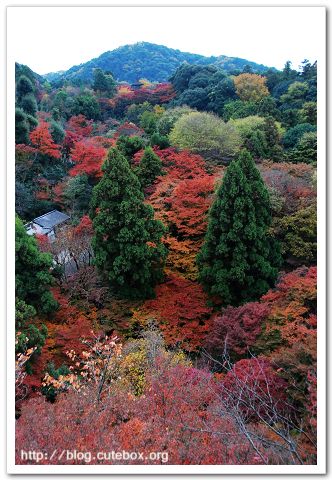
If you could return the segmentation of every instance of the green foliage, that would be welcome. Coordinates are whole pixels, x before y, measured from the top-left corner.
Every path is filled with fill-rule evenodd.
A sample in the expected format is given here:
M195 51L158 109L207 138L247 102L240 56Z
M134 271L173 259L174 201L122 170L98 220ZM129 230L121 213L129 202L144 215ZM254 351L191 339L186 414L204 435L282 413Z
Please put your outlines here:
M287 92L281 96L280 100L284 103L290 104L293 107L297 107L301 106L306 98L306 94L308 93L309 87L307 83L306 82L302 82L296 81L289 86Z
M32 306L27 304L23 301L17 298L16 297L15 306L15 321L16 329L19 330L24 328L27 324L29 320L35 316L36 316L36 309Z
M153 111L153 106L148 102L146 101L140 104L132 103L127 109L126 115L126 119L127 121L138 125L142 114L147 111L149 112Z
M268 189L270 200L272 215L278 216L282 211L286 202L286 199L280 193L276 188L267 186Z
M120 152L126 157L128 161L130 161L134 155L134 154L145 147L146 143L144 139L138 136L134 136L128 137L130 136L121 135L117 140L117 147Z
M47 313L53 311L57 308L57 303L48 288L53 284L53 278L50 272L52 264L52 259L51 255L39 251L35 238L28 235L22 222L17 216L15 226L16 238L15 250L16 278L16 295L18 299L22 300L28 304L33 306L38 312Z
M154 219L154 212L152 206L144 204L144 196L141 190L138 178L132 171L126 158L115 148L111 148L102 169L104 174L98 185L94 187L91 205L91 212L90 216L93 220L94 235L92 243L95 255L95 262L97 266L108 278L110 284L122 297L134 297L143 298L153 296L155 284L163 278L163 266L166 255L166 249L161 241L165 230L161 222Z
M183 106L177 107L166 110L158 120L158 132L162 135L168 135L172 129L176 121L181 117L185 115L194 111L194 110L185 105Z
M316 264L317 238L317 213L315 204L298 211L291 215L285 216L279 219L275 220L273 230L280 242L283 256L286 262L293 266L305 264L307 266Z
M223 160L233 156L238 151L240 144L240 138L238 133L232 125L224 123L220 118L213 114L202 112L192 112L179 118L175 124L169 136L171 144L182 149L188 149L193 152L200 154L209 160L219 163Z
M316 127L308 123L303 123L295 126L287 130L282 140L284 147L288 149L296 146L303 135L305 133L310 132L314 132L316 131Z
M16 108L15 111L15 140L16 144L25 144L29 143L29 132L30 130L29 125L26 114L25 113L21 108Z
M74 99L73 103L72 114L77 115L82 114L88 119L99 120L101 113L99 104L95 96L90 93L84 93L79 95Z
M267 117L252 116L239 119L231 120L228 122L236 128L240 135L242 140L242 145L256 158L262 158L279 159L282 155L280 143L280 134L278 126L272 117Z
M17 338L17 342L15 350L17 352L23 352L28 349L32 347L37 347L36 353L41 353L41 348L45 343L47 337L48 331L46 325L42 324L40 328L33 324L29 324L24 331L20 333Z
M310 163L315 164L317 160L317 132L308 132L303 134L295 148L292 149L288 152L287 157L288 161L295 163L300 163L298 162L306 163Z
M151 135L157 131L157 123L159 115L157 114L153 111L144 111L140 117L139 126L144 129L145 132L149 135Z
M209 101L208 92L203 88L192 88L194 89L189 89L183 92L179 97L176 103L180 105L186 105L193 109L203 110L207 110L207 105Z
M68 119L75 114L74 110L76 111L80 109L82 105L81 106L79 102L75 103L73 96L69 95L68 91L64 88L57 91L54 96L52 110L52 117L57 121L63 118Z
M27 95L35 93L34 92L34 87L32 82L27 76L23 75L21 75L18 79L16 85L16 90L17 100L20 102L23 97Z
M70 177L64 189L63 194L64 200L67 207L70 211L72 217L76 217L80 218L83 214L87 213L89 209L89 205L92 193L92 188L88 181L88 177L85 173L74 177Z
M57 144L61 144L63 141L65 136L65 132L61 124L53 120L52 120L50 124L50 132L52 136L53 141Z
M203 248L198 256L199 278L205 289L210 295L219 297L222 303L234 305L257 299L273 285L277 276L279 262L278 245L274 243L267 233L271 222L270 205L269 195L259 172L254 163L250 154L243 149L237 159L231 162L227 170L210 211L208 227Z
M28 122L29 126L29 128L30 132L35 129L38 125L38 121L37 118L32 115L28 114L26 114L26 118Z
M161 149L165 149L169 147L170 145L169 138L156 132L152 134L150 138L150 142L151 146L157 146Z
M231 118L234 119L242 118L258 114L257 113L257 103L250 101L246 102L239 100L230 101L225 103L223 111L223 117L226 122Z
M92 85L93 90L97 92L105 95L109 98L111 98L115 95L116 91L116 83L111 73L104 73L101 68L96 68L93 73L94 78L93 87Z
M78 84L83 82L86 84L93 80L93 73L97 67L105 71L111 71L115 79L132 83L137 82L140 78L145 78L152 82L156 81L161 82L167 81L177 68L181 68L184 63L189 64L199 64L202 66L209 66L213 63L217 67L229 72L235 69L242 69L244 65L249 64L256 71L265 71L267 67L250 61L234 57L229 57L221 55L217 57L206 57L202 55L182 52L178 50L146 42L139 42L135 44L122 46L112 51L105 52L97 58L80 65L74 66L65 72L52 73L46 76L50 82L61 82L68 81ZM192 65L198 67L200 65Z
M236 119L232 119L228 122L236 128L240 135L242 140L245 140L253 131L258 129L264 125L264 118L263 118L256 115L254 116L250 116L243 118Z
M301 110L300 111L301 116L304 123L309 123L313 125L316 125L317 121L317 102L311 101L304 103Z
M155 154L151 147L147 147L145 150L139 166L136 172L143 189L153 184L156 178L162 174L162 163L158 155Z
M36 116L37 110L37 104L35 96L32 94L28 94L24 96L23 97L19 104L22 109L28 114L34 116Z
M23 352L32 347L37 347L36 353L40 353L41 348L44 344L48 333L47 328L43 323L40 328L33 324L33 319L36 315L36 309L30 305L21 300L16 297L15 306L15 326L17 334L17 342L15 346L15 352Z
M45 373L47 373L56 380L58 380L60 376L68 376L71 372L67 365L62 365L58 368L55 368L55 364L53 362L49 362L46 367ZM56 386L52 384L47 384L41 387L41 394L45 395L47 400L53 403L55 401L58 394L62 390L64 386L60 389L56 388Z

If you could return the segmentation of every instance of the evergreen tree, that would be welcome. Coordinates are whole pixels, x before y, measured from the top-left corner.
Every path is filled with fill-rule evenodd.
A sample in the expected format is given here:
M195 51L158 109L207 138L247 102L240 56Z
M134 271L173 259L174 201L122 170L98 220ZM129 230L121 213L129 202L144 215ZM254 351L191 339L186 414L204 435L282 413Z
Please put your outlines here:
M20 108L16 108L15 111L15 140L16 144L28 144L29 142L29 124L27 118L27 116L24 111Z
M19 104L22 109L28 114L34 116L36 116L37 110L37 102L35 96L32 94L28 94L24 96L23 96Z
M19 101L26 95L35 93L34 92L34 87L31 81L27 76L23 75L21 75L18 79L16 85L16 93L18 101Z
M164 261L166 256L166 248L161 242L161 238L164 232L164 228L161 222L154 219L154 212L151 206L144 204L144 197L140 187L140 182L131 169L127 160L116 148L111 148L102 169L104 174L98 185L94 187L91 204L91 217L93 221L94 235L92 244L95 256L95 262L99 269L106 274L111 285L122 297L143 298L153 296L155 284L162 279Z
M271 222L269 194L249 152L243 149L237 159L231 162L211 208L207 232L204 244L198 257L199 279L209 294L220 298L223 304L236 305L257 299L263 294L274 284L278 272L277 268L280 263L279 245L269 238L267 231Z
M113 97L116 92L116 83L111 73L104 73L100 68L96 68L94 71L94 81L92 87L94 91L102 93L106 95L111 98L112 97Z
M145 150L139 166L137 170L137 174L143 189L153 184L156 178L162 174L162 164L161 160L157 154L153 151L151 147L147 147Z
M138 136L132 136L120 135L116 143L118 149L126 158L129 162L130 162L135 153L137 153L137 152L145 147L146 143L143 138L142 138Z
M21 300L34 307L39 312L45 313L53 311L57 308L57 303L49 289L54 280L50 271L52 264L52 258L50 254L40 252L38 248L37 243L34 237L28 235L22 222L17 216L16 218L15 228L16 238L15 258L16 266L16 297Z

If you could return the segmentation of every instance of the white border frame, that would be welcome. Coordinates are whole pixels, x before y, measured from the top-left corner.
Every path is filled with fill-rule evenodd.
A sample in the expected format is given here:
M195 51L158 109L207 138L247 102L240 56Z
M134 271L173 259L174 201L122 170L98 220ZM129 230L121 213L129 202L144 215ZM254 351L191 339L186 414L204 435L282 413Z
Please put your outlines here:
M243 465L113 465L15 465L14 375L15 369L14 352L15 284L14 253L15 231L14 227L15 197L14 186L15 169L13 160L15 156L15 129L14 122L15 90L14 53L11 45L7 42L7 249L7 313L8 317L7 328L7 419L7 474L143 474L147 475L164 474L308 474L326 474L326 313L326 150L326 46L322 44L322 49L317 57L318 65L318 153L317 184L318 206L318 320L318 361L318 465L273 465L269 466ZM56 6L60 7L73 6L81 7L116 6L126 7L135 6L149 7L168 6L183 6L201 8L231 6L217 4L212 1L209 5L195 5L182 3L156 4L144 4L133 3L129 5L99 3L99 5L79 4L75 0L70 4L55 4L45 5L38 1L33 5L7 5L8 9L31 6ZM326 36L326 8L322 6L294 5L274 5L279 7L296 6L306 8L321 8L322 28ZM253 6L247 3L240 5L232 5L232 7ZM267 8L272 5L263 4L254 6Z

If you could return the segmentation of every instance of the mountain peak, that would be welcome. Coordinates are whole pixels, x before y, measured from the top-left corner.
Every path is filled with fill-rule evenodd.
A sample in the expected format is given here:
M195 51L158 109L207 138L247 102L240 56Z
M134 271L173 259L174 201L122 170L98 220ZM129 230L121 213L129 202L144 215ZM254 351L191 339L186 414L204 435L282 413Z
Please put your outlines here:
M213 56L207 57L203 55L186 52L160 45L144 41L139 41L135 43L121 46L111 51L106 51L98 57L79 65L74 66L66 71L51 73L44 75L46 79L52 82L60 82L64 80L68 80L74 83L90 83L93 77L93 72L96 67L106 71L111 71L117 81L125 81L131 83L137 82L140 78L145 78L153 82L166 82L179 66L185 62L191 64L206 65L210 64L218 66L226 71L242 70L245 65L250 65L254 71L261 72L265 71L268 67L243 59L235 57L217 56Z

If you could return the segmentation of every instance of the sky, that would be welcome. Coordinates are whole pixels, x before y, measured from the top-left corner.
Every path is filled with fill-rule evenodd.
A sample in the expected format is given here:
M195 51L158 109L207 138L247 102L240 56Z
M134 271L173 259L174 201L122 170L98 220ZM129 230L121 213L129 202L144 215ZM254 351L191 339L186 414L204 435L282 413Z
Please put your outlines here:
M9 51L14 61L27 65L37 73L42 74L63 70L87 61L119 46L144 41L155 43L188 52L211 56L224 55L241 58L282 69L286 61L291 60L294 69L306 58L312 62L317 59L324 43L322 24L325 12L322 8L311 7L139 7L9 7L7 11L7 35Z

